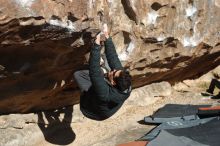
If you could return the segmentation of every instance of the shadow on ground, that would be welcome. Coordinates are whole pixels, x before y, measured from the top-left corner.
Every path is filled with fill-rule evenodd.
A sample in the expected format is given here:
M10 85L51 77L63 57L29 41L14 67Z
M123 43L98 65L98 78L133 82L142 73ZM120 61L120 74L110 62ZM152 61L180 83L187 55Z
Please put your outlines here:
M38 117L38 125L42 132L45 138L45 140L53 144L60 145L67 145L73 142L74 141L76 136L74 132L71 127L71 123L73 110L73 106L70 106L59 109L47 111L44 111L37 113ZM63 117L60 116L64 115L63 116Z

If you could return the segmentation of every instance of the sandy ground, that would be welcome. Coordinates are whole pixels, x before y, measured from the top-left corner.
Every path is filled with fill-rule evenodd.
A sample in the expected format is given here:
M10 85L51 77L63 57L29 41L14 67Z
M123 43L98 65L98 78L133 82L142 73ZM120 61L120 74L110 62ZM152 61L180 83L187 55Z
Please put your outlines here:
M122 143L124 143L138 139L154 127L149 125L141 124L137 121L141 121L146 116L151 114L159 108L165 105L170 103L183 104L207 104L218 105L218 100L211 99L207 97L201 95L200 91L193 90L195 92L180 92L174 91L171 96L167 97L155 97L159 99L154 103L147 106L140 106L130 105L126 103L124 105L118 112L117 114L110 118L102 122L90 120L84 117L77 121L71 124L72 129L75 134L75 139L68 145L73 146L113 146ZM42 141L37 145L46 145L44 146L54 145L47 141ZM57 133L52 133L55 135ZM56 131L59 132L61 131ZM65 135L65 131L64 132Z

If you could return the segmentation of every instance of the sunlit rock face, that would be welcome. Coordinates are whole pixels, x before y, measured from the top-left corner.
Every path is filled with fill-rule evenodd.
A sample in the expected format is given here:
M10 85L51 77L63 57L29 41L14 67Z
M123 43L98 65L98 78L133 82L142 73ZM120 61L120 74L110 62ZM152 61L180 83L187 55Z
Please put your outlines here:
M67 105L71 105L79 102L79 91L72 76L74 71L86 68L85 54L89 52L94 36L105 22L108 24L111 35L115 43L119 57L123 63L130 71L133 77L133 87L140 87L154 82L167 81L173 83L187 79L197 78L220 64L220 0L192 0L184 1L174 0L172 1L166 0L66 0L0 0L0 105L1 113L20 112L27 112L61 107Z

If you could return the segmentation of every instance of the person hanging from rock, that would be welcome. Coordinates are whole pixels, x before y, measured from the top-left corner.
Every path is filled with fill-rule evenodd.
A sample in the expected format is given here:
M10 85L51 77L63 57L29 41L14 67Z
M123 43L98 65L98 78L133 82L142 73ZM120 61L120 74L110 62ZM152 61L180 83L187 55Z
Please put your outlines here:
M88 118L99 121L104 120L110 117L118 111L125 101L130 95L132 87L131 86L131 77L128 70L124 69L120 61L116 52L115 47L112 41L112 39L109 35L107 26L108 25L104 24L103 35L105 38L104 45L105 49L105 53L108 64L111 70L105 74L101 68L100 63L101 52L100 54L101 48L101 33L98 34L92 47L90 52L89 65L89 70L82 70L74 72L74 77L81 91L80 104L80 109L84 115Z

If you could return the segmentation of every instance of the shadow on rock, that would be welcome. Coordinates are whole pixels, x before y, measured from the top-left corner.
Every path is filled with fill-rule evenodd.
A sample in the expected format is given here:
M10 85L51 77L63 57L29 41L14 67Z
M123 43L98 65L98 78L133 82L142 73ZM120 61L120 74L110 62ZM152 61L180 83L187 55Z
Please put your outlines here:
M72 119L73 107L71 106L67 107L65 107L60 109L47 111L41 112L38 113L38 125L41 130L42 131L46 141L47 141L53 144L62 145L66 145L72 143L75 139L75 134L71 127L71 121ZM62 116L63 114L63 118ZM44 117L45 115L45 119Z

